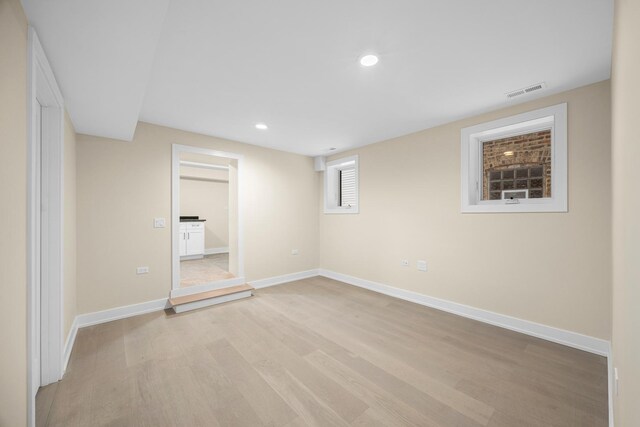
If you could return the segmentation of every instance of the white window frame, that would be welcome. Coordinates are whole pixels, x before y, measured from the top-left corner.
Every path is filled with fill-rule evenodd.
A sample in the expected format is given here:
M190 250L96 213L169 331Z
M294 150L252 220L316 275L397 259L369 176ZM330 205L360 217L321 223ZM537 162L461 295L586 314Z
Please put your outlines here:
M359 169L358 154L352 156L346 157L327 162L324 174L324 214L355 214L359 213ZM339 171L348 168L355 168L355 176L356 184L355 189L356 205L351 207L345 207L339 206Z
M567 103L556 105L465 128L461 132L461 213L543 212L568 212L567 193ZM482 183L483 165L482 146L483 142L539 131L551 129L551 180L552 196L548 198L526 199L518 199L517 203L504 200L482 200Z

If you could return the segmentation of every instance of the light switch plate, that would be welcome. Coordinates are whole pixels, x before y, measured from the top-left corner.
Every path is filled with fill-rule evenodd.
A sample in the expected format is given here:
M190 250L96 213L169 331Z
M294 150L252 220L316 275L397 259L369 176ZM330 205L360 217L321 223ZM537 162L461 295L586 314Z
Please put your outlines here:
M419 271L427 271L427 262L424 260L419 260L416 262L416 266Z
M291 254L294 255L298 255L299 253L298 249L292 249Z
M155 218L154 221L154 228L165 228L166 224L165 218Z
M149 273L149 267L145 266L143 267L137 267L136 272L136 274L145 274Z

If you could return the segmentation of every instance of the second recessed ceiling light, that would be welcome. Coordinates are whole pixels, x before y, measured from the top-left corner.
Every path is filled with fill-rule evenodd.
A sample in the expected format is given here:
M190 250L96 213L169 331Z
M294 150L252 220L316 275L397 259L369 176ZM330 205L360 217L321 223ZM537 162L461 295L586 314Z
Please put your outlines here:
M360 63L362 66L369 67L376 65L378 63L379 59L376 55L370 54L369 54L360 58Z

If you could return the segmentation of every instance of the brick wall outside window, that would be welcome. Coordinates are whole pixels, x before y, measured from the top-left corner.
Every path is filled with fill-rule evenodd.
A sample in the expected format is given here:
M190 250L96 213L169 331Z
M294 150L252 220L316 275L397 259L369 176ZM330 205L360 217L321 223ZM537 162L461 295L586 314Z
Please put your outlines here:
M529 198L551 197L551 130L546 130L537 132L484 142L482 147L483 151L483 200L497 199L502 190L519 189L529 189ZM514 153L511 155L504 155L510 152Z

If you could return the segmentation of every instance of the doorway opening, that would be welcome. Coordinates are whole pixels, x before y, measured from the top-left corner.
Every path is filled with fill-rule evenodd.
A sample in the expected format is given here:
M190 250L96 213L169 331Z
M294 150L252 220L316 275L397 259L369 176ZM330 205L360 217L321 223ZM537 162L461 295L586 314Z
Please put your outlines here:
M172 192L173 279L171 297L188 295L244 283L244 276L242 254L240 194L240 172L242 156L237 154L175 144L173 147Z

